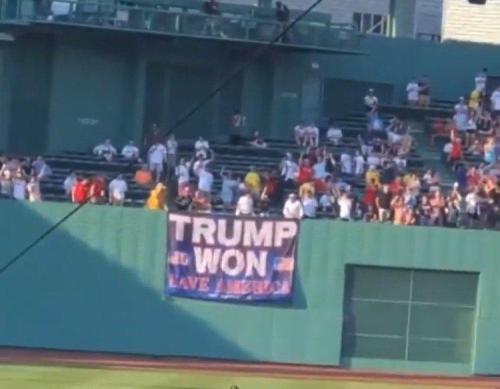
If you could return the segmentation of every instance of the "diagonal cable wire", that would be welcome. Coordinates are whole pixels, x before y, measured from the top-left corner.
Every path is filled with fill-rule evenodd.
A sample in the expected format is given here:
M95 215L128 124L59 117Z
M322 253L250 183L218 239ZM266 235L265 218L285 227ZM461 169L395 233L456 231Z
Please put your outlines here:
M248 67L252 65L254 61L258 59L269 51L277 43L299 22L319 5L324 0L316 0L305 10L286 26L282 30L278 35L263 47L259 47L247 61L227 76L217 87L198 102L183 116L168 129L166 133L168 135L174 131L197 112L230 83L236 77ZM57 222L45 231L28 245L11 258L3 265L0 268L0 276L19 260L45 239L70 218L78 212L90 201L89 197L85 202L75 207Z

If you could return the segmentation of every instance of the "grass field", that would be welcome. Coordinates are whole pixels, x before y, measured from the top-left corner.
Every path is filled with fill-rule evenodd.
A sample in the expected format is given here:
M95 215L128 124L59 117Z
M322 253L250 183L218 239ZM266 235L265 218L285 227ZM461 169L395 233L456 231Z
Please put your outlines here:
M150 370L127 370L63 367L34 366L18 365L0 365L0 389L59 389L63 388L80 389L123 389L134 388L147 389L151 388L160 389L227 389L232 385L238 385L239 389L401 389L405 388L414 389L420 388L431 389L449 389L454 386L428 385L403 383L357 382L342 380L316 379L273 378L258 377L254 375L243 375L216 373L198 373L186 371Z

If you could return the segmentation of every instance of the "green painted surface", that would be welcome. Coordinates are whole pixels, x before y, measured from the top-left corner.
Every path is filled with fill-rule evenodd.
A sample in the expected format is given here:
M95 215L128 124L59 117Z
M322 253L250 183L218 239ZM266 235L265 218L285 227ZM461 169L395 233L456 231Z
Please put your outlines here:
M500 287L497 282L500 272L498 233L485 231L461 231L441 229L409 228L364 224L339 223L330 221L307 221L302 224L293 301L292 305L258 304L247 305L219 303L164 297L165 215L132 209L87 206L3 275L0 284L0 345L138 353L313 364L339 365L340 355L345 264L353 264L438 270L479 272L477 329L472 365L371 360L343 361L345 366L366 367L404 371L411 371L498 374L500 349L500 314L497 303L500 299ZM31 204L1 200L0 215L11 223L0 223L1 263L6 261L71 209L71 204Z

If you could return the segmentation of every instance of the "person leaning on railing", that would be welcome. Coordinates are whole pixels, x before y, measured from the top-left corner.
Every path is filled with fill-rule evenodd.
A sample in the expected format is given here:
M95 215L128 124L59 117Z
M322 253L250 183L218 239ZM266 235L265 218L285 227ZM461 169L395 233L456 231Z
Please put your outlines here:
M219 19L216 16L220 15L221 13L219 6L219 3L215 0L208 0L203 3L203 12L210 16L205 19L205 21L202 32L203 35L220 36L218 37L225 38L226 36L221 30Z

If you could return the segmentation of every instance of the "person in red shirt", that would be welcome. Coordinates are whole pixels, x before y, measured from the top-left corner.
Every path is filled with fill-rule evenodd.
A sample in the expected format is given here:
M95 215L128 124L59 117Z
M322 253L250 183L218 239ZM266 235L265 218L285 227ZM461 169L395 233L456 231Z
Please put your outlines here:
M77 179L77 180L72 190L72 201L73 203L82 204L86 202L88 198L89 194L89 180L87 179Z
M363 198L363 202L366 207L366 209L371 208L369 207L375 208L377 195L379 190L376 184L375 180L372 180L370 184L366 186L365 192Z
M402 192L404 188L404 184L402 178L399 176L395 178L390 185L390 192L394 195L396 195Z
M449 155L449 161L452 165L453 164L461 160L463 155L462 148L462 144L461 139L457 137L458 138L456 138L452 140L452 144L451 151Z
M310 161L308 158L304 158L302 154L299 160L299 169L297 181L299 185L301 185L308 182L312 182L313 180L313 170L311 166Z
M277 171L273 171L271 174L267 174L264 176L265 180L265 184L261 196L261 200L269 203L274 205L278 204L281 200L281 189L280 185L279 174Z
M96 204L103 204L106 200L106 187L105 182L103 177L99 177L97 176L90 181L89 192L90 202Z

